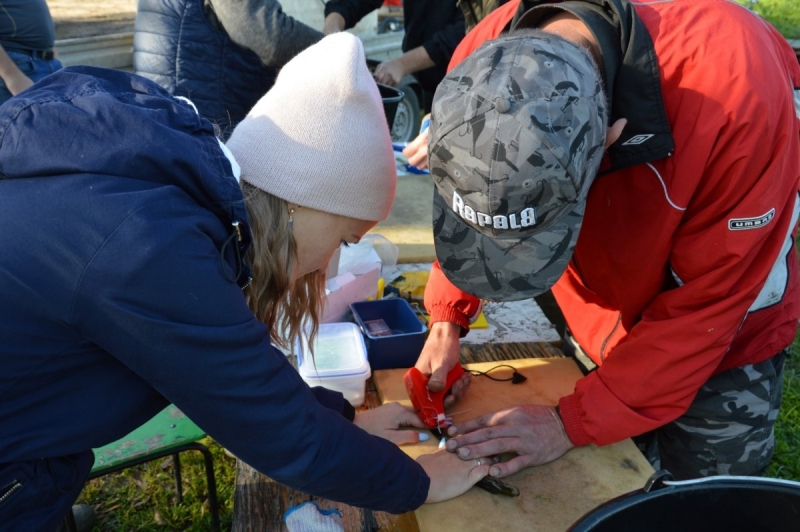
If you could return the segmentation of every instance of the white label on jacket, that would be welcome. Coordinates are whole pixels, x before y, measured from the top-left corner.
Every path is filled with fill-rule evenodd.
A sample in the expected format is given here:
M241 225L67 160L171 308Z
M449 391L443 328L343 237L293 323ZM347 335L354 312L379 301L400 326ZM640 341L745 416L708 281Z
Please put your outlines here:
M729 230L739 230L756 229L766 225L774 218L775 212L775 207L763 215L753 218L745 218L729 219Z

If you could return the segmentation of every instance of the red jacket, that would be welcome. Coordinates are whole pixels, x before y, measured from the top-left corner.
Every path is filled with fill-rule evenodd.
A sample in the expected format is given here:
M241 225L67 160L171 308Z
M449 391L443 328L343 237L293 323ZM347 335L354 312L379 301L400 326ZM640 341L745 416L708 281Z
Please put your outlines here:
M800 313L800 290L795 242L800 178L800 108L800 69L792 49L773 28L749 11L733 3L716 0L680 0L643 4L620 1L587 1L569 3L599 5L617 12L625 45L624 67L613 72L611 119L630 118L623 137L612 146L589 193L584 222L571 264L552 290L575 338L600 368L578 381L574 393L560 399L560 412L571 441L576 445L612 443L659 427L684 414L701 386L713 375L730 368L766 360L793 342ZM450 284L435 263L426 291L425 302L433 321L449 321L466 327L481 302ZM481 44L506 30L520 3L514 0L494 12L465 37L450 63L451 68ZM673 138L674 151L647 154L647 121L641 118L657 106ZM630 83L630 74L638 69L637 75L649 76L651 84ZM640 66L655 57L650 74Z

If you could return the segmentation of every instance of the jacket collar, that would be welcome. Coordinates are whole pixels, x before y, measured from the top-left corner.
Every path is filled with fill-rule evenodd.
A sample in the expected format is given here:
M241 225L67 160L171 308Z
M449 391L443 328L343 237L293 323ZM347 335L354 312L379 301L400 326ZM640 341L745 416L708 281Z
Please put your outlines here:
M560 2L541 0L522 0L515 15L507 29L534 27L546 16L557 10L567 10L587 24L598 40L603 58L607 96L611 102L609 124L620 118L626 118L628 122L620 138L607 150L610 166L603 168L602 174L671 156L675 145L664 107L657 59L653 43L647 30L628 0L571 0Z

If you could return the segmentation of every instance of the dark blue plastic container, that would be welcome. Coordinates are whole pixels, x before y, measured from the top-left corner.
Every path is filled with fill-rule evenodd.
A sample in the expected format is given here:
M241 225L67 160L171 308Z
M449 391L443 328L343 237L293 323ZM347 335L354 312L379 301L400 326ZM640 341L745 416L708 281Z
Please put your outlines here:
M401 298L384 299L351 303L350 307L355 321L364 336L367 347L368 360L372 370L413 367L416 362L424 344L427 328L419 319L407 301Z

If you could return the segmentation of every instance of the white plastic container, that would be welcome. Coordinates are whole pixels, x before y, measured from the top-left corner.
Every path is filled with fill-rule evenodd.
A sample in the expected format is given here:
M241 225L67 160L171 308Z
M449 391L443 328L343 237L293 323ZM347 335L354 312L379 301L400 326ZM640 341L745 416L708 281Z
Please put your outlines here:
M354 406L359 406L364 402L366 381L372 374L367 358L366 349L362 333L355 323L336 322L320 324L319 331L314 343L313 359L310 352L307 337L298 343L298 370L304 381L310 386L321 386L341 393Z

